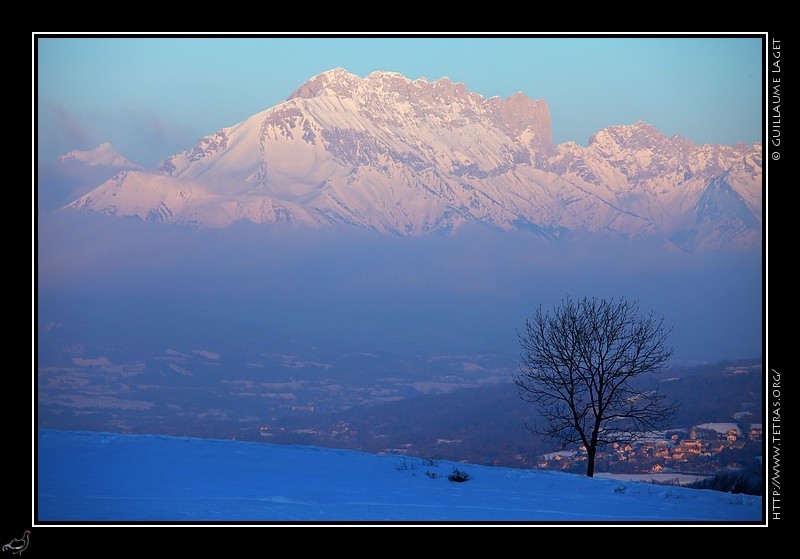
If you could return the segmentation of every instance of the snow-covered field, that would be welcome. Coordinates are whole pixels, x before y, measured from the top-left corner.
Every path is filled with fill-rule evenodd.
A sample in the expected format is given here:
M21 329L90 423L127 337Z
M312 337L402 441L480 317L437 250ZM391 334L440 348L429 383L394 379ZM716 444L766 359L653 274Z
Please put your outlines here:
M418 458L371 454L322 448L147 435L125 435L70 431L38 430L36 522L69 524L78 521L130 522L199 521L213 522L340 521L365 522L419 521L532 522L610 522L623 523L761 522L763 500L759 497L598 478L547 471L536 471L443 462L431 463ZM471 477L464 483L451 482L446 478L456 467Z

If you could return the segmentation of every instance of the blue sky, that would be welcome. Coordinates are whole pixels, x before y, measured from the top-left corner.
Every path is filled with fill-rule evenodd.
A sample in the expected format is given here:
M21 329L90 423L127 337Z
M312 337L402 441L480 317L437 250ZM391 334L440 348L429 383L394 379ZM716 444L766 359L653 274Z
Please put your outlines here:
M606 126L644 120L668 135L679 134L698 143L760 142L762 131L761 39L750 38L496 38L297 38L293 37L255 38L37 38L37 72L38 154L45 163L72 149L87 149L108 140L126 157L149 166L171 153L190 148L197 138L236 123L283 100L311 76L337 66L362 76L376 70L397 71L411 78L425 77L432 80L447 76L481 95L506 97L520 90L533 98L544 98L550 107L555 141L587 144L590 134Z

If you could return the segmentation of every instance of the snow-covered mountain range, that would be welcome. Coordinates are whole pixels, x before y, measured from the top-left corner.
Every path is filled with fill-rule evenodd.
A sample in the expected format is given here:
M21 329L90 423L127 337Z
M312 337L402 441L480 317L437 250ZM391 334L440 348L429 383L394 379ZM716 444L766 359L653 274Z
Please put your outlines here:
M132 162L117 152L113 146L109 143L103 143L88 151L73 150L58 158L57 162L62 164L73 163L78 163L93 167L98 166L105 166L133 170L145 170L139 165Z
M500 230L526 229L554 239L576 231L631 239L656 235L687 251L715 248L746 248L759 245L762 237L762 145L697 145L678 136L668 137L644 122L606 128L595 133L586 147L573 143L553 144L548 104L518 93L506 99L483 97L446 78L431 82L421 78L413 81L397 73L375 72L363 78L338 68L319 74L300 86L288 99L233 126L201 138L191 149L165 158L155 170L125 169L66 206L75 209L221 229L239 221L300 224L320 227L344 225L401 235L424 235L474 222Z

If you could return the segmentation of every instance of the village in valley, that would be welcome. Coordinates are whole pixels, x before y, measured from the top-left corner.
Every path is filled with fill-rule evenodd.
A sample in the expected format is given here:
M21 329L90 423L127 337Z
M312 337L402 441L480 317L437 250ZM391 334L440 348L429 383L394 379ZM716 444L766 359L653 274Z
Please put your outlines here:
M640 438L635 442L623 444L616 443L597 453L596 468L598 472L613 472L617 474L654 474L662 477L666 474L705 476L713 474L721 469L743 467L745 463L761 456L763 429L762 423L746 423L747 431L735 423L703 423L687 429L675 429ZM585 450L565 450L541 455L536 465L541 468L574 471L585 470L587 457Z

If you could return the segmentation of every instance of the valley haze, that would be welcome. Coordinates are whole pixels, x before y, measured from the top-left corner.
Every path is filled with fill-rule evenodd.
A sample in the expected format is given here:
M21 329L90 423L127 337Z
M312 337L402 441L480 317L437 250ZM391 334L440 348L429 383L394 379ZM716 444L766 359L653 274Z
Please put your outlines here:
M500 394L516 370L519 353L517 333L539 305L549 309L567 296L625 297L665 318L675 350L673 370L724 360L760 360L763 353L763 152L761 143L701 144L638 120L597 129L586 143L556 142L549 100L520 93L486 97L451 79L412 79L391 70L356 74L337 66L300 81L284 100L207 135L152 164L142 166L105 139L93 148L68 150L55 160L38 161L35 217L37 426L43 428L236 438L229 429L261 429L266 443L278 418L319 413L339 414L379 404L470 389ZM55 431L44 431L48 444L72 444ZM73 440L95 445L99 439L77 434ZM123 448L119 435L97 435ZM711 499L702 518L716 519ZM747 499L746 520L759 504ZM48 470L48 483L62 479L57 471ZM305 510L301 518L325 519ZM163 439L136 439L152 446ZM280 501L291 517L293 503Z

